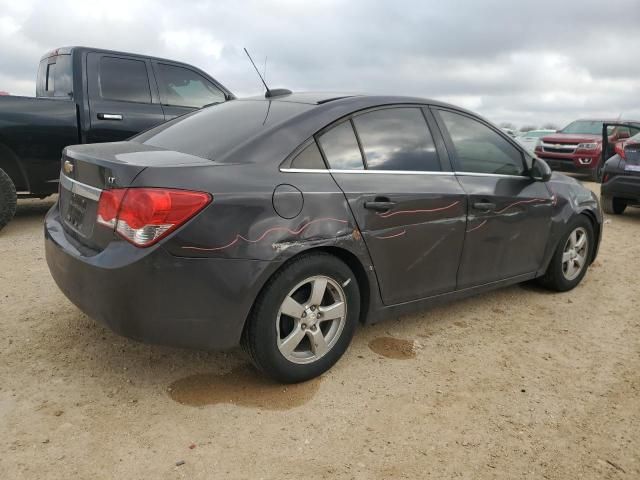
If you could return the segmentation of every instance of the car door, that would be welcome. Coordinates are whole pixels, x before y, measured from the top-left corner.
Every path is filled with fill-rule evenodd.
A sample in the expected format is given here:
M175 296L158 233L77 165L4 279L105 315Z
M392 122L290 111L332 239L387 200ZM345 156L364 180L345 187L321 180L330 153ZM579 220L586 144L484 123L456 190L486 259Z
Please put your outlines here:
M484 121L461 112L445 109L434 109L459 181L468 197L468 221L457 280L458 290L535 272L540 268L549 235L554 198L546 184L529 178L523 152L514 143Z
M122 141L142 131L161 123L166 119L158 100L157 90L149 75L151 67L149 61L136 57L117 56L99 53L88 53L87 58L87 71L89 95L90 127L87 137L88 143Z
M383 301L387 305L410 301L455 290L456 276L466 223L466 195L450 169L447 159L439 154L425 117L428 113L418 106L396 106L362 112L316 136L332 175L346 196L373 262Z
M159 89L160 99L166 120L171 119L207 105L223 102L227 99L225 92L198 72L188 68L161 62L152 62Z

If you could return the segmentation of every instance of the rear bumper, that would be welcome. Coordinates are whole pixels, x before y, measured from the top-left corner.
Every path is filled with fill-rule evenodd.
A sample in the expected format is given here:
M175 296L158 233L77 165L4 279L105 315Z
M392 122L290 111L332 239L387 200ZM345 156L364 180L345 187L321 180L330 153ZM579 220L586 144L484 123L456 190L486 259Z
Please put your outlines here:
M606 196L624 199L636 204L640 204L640 175L629 175L609 173L609 180L601 185L601 194Z
M60 222L57 205L50 210L45 220L45 247L47 263L54 280L62 291L80 310L117 333L147 343L211 350L227 349L239 344L245 320L262 285L259 280L265 278L274 267L273 262L246 260L174 257L160 245L146 249L139 249L123 241L112 242L104 251L92 256L85 256L66 235Z

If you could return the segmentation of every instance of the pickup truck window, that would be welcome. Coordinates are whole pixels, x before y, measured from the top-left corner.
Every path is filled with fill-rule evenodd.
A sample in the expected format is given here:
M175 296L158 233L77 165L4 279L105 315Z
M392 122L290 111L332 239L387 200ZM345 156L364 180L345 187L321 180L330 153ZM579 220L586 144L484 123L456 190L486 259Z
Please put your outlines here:
M160 91L162 104L167 105L200 108L208 104L222 102L226 100L225 94L203 77L192 70L168 64L157 63L158 75L158 80Z
M36 95L39 97L70 97L73 93L72 66L70 55L58 55L58 56L46 58L41 61L39 67L37 80Z
M151 97L148 74L146 65L144 61L104 56L100 59L99 78L99 82L100 96L104 99L120 101L143 103L151 103Z

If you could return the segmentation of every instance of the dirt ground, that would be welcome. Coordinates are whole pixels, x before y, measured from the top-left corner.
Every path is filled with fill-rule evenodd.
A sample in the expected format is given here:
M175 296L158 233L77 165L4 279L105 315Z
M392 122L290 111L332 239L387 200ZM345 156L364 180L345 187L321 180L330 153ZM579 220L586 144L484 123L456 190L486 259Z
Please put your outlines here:
M360 328L349 351L337 365L320 379L298 386L273 385L253 374L242 351L207 353L144 345L116 336L79 312L59 291L50 276L43 256L42 219L52 200L23 202L14 221L0 233L0 477L4 479L166 479L353 478L358 479L427 478L640 479L640 240L640 208L607 220L600 256L579 288L567 294L553 294L529 285L512 287L371 327Z

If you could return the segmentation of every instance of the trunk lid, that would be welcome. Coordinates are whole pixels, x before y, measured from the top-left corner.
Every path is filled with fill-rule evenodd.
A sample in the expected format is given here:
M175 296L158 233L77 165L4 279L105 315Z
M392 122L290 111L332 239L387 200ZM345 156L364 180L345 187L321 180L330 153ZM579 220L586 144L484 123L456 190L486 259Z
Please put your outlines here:
M60 178L59 206L64 229L80 243L97 252L105 248L114 238L114 232L105 226L97 224L97 213L100 196L103 190L129 187L140 173L145 169L152 166L156 168L199 165L211 165L212 161L199 157L133 142L117 142L115 143L80 145L68 147L63 151Z

